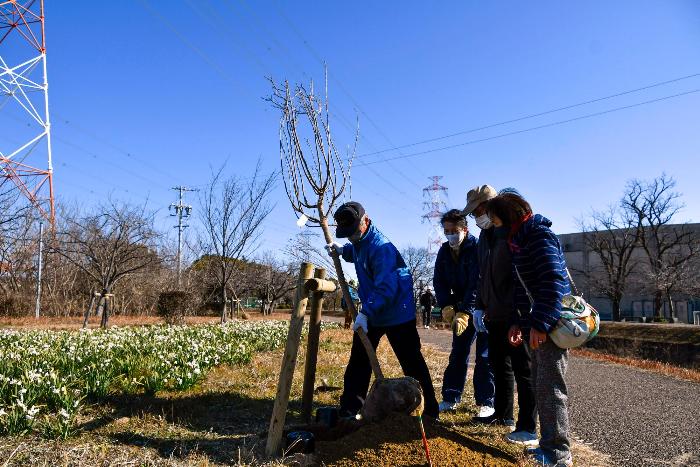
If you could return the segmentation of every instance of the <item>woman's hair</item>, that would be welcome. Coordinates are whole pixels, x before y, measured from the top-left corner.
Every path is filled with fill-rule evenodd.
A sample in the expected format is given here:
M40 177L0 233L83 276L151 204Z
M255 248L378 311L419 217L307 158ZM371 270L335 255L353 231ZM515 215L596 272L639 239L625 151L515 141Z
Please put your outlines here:
M444 222L450 222L455 224L458 228L462 228L466 229L468 228L466 216L462 214L462 211L455 209L451 209L442 215L440 223L444 226Z
M493 215L497 216L504 224L509 227L520 222L526 216L532 214L532 210L530 205L523 197L510 193L507 193L497 196L489 201L486 207L486 211L490 218Z

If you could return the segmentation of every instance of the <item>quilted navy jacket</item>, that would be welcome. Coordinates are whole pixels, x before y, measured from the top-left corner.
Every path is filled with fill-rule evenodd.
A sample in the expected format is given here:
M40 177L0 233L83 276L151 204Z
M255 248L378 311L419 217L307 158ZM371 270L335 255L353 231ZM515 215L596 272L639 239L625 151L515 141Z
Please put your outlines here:
M553 222L538 214L524 222L513 236L511 242L516 305L519 312L521 326L534 328L547 333L555 326L561 315L561 300L563 295L571 293L564 256L558 237L550 229ZM532 297L532 304L514 269L516 268Z

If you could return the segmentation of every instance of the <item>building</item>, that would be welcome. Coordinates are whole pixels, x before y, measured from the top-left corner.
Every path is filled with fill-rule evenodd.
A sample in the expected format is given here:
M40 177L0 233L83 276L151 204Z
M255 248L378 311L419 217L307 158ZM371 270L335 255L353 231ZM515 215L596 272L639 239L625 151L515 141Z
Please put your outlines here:
M586 233L572 233L559 235L569 269L579 290L589 302L600 312L601 319L612 320L612 304L611 300L599 293L589 281L600 269L602 263L598 254L590 249L586 242ZM642 321L654 316L654 299L653 294L645 285L648 270L648 262L645 252L638 246L632 255L632 260L636 262L635 272L631 275L621 305L621 316L628 320ZM677 290L673 300L678 321L684 323L697 323L700 316L700 298L696 292ZM665 229L689 229L700 245L700 223L669 225ZM698 278L695 283L700 284L700 267L695 266L691 274ZM664 300L663 311L665 318L670 316L668 301ZM700 265L700 260L695 263Z

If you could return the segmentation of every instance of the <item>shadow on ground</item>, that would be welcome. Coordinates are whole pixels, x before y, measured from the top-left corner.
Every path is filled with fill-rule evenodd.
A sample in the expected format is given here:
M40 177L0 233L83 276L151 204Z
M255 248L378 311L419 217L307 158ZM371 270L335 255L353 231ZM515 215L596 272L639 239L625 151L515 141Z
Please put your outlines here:
M117 410L116 417L153 416L160 417L170 424L182 426L194 431L212 432L223 436L238 435L244 435L259 432L271 413L274 401L267 399L255 399L234 392L214 393L207 392L193 395L168 397L164 396L132 395L111 396L106 402ZM290 410L296 409L295 404L290 403Z

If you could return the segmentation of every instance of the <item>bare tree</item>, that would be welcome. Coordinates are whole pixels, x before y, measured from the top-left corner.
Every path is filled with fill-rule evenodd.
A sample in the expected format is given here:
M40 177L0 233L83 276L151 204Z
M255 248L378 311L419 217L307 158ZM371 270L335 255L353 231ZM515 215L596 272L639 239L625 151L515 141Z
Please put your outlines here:
M649 182L635 179L628 182L622 205L636 221L640 246L644 251L648 261L649 271L648 277L654 296L655 317L661 318L664 298L668 301L671 320L676 318L675 308L672 297L687 276L689 263L700 255L700 244L697 233L686 224L672 225L677 214L685 207L680 200L681 194L675 190L676 182L672 177L663 174Z
M90 213L84 216L64 218L57 236L57 241L52 250L80 269L97 288L97 309L102 308L101 328L107 327L109 318L109 303L108 299L117 283L130 276L138 273L159 260L154 241L160 236L153 226L153 213L147 213L145 206L133 206L126 203L110 202L98 206ZM84 326L86 326L94 299L85 314Z
M304 262L309 262L318 266L322 267L327 270L329 279L336 277L335 272L335 266L324 249L318 247L323 244L323 239L317 234L311 233L307 230L292 237L288 242L285 248L285 255L289 258L297 263Z
M210 259L216 261L217 267L213 269L222 304L221 315L221 324L226 322L228 310L228 291L232 286L232 278L239 269L240 261L245 255L253 250L262 231L262 222L270 214L272 207L267 201L276 178L274 173L265 176L261 174L260 163L258 163L252 176L246 179L233 176L225 179L223 172L224 166L213 174L210 182L200 195L200 217L205 233L202 243L203 248ZM238 299L238 294L233 289L234 298Z
M261 312L266 315L270 314L274 311L276 304L285 297L289 297L291 292L296 288L296 277L295 273L298 268L297 264L289 261L285 262L275 257L272 253L268 251L263 254L257 263L255 278L257 284L258 296L262 299L261 308Z
M590 286L597 292L611 300L613 321L621 321L621 303L630 279L636 268L636 263L633 259L633 254L639 242L640 231L637 227L638 218L629 211L614 205L603 211L593 211L587 220L580 222L581 229L584 234L585 251L593 251L600 260L600 266L581 271L587 279Z
M19 191L12 184L6 183L7 179L0 178L0 308L5 312L18 315L28 312L32 305L34 295L36 267L35 256L37 252L38 238L37 219L28 202L24 202Z
M401 254L408 268L412 274L415 298L417 299L423 287L429 284L432 280L434 269L434 256L432 256L426 247L417 247L409 245L401 250Z
M333 238L329 224L329 217L349 185L351 165L354 158L359 131L355 135L355 143L352 149L348 149L348 154L343 158L336 146L331 132L327 79L326 75L325 97L320 97L314 93L313 81L308 89L302 84L291 87L287 81L279 84L271 80L272 94L269 100L275 108L281 111L280 128L280 146L281 166L286 194L296 215L320 227L326 244L333 243ZM362 329L357 329L358 336L369 358L376 380L383 380L383 375L375 351L366 334ZM334 266L344 297L354 316L358 313L351 298L339 255L333 251L332 256Z

